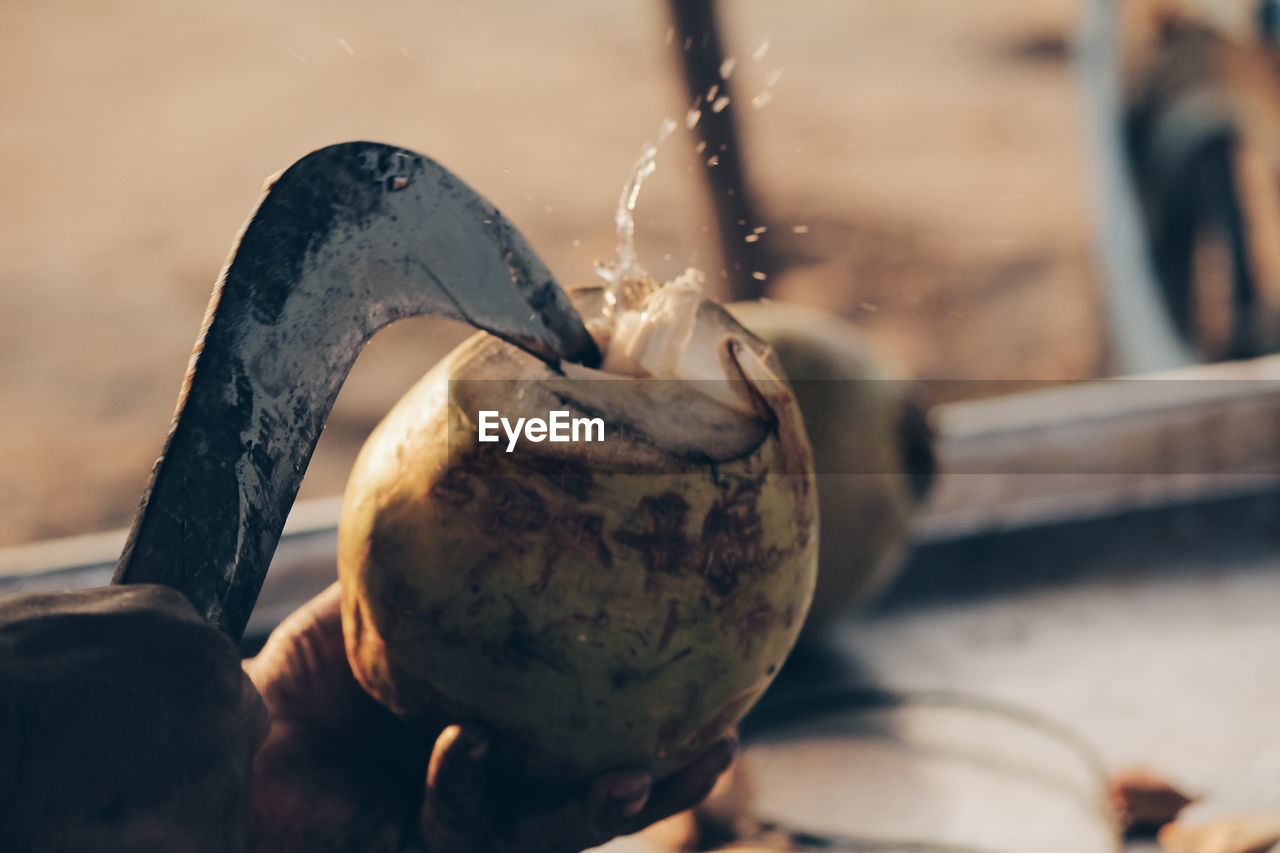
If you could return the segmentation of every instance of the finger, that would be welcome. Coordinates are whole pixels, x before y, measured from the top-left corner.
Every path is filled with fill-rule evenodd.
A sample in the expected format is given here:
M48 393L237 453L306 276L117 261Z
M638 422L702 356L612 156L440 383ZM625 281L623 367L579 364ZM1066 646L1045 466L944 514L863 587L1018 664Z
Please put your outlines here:
M652 776L644 771L622 771L603 775L594 782L587 795L586 815L591 827L595 832L594 843L600 843L627 832L645 807L652 790Z
M737 752L737 740L726 738L715 744L691 764L670 778L655 786L650 775L641 771L623 771L603 775L592 784L584 798L568 802L557 808L542 808L524 815L515 825L513 836L526 842L526 849L552 853L571 853L603 844L614 837L630 834L664 818L691 807L707 796L721 774L732 764Z
M498 832L514 847L533 853L573 853L600 845L617 836L628 832L647 801L652 783L651 775L642 771L618 771L599 776L584 793L569 796L562 793L535 793L523 788L515 788L500 792L499 813L507 817Z
M719 778L732 764L737 755L738 745L736 738L726 737L717 742L692 763L677 773L656 785L646 805L632 824L636 830L694 806L703 800L709 794Z
M243 665L277 720L298 721L342 731L393 733L398 740L404 729L389 711L365 692L353 675L346 655L341 624L339 586L334 584L292 614L272 632L261 652ZM424 756L432 743L428 741L416 747L413 756ZM421 769L414 772L415 784L422 781Z
M248 675L242 671L241 678L241 693L240 697L241 715L246 744L251 755L257 752L265 742L270 728L270 717L266 704Z
M491 742L486 731L472 725L453 725L446 728L437 739L429 764L422 816L422 831L426 849L439 853L465 853L476 848L487 831L487 778L485 760Z
M256 681L267 680L273 673L281 669L308 666L314 668L319 663L327 663L341 655L345 658L342 635L340 608L340 586L334 583L288 616L273 630L259 654L245 661L245 668Z

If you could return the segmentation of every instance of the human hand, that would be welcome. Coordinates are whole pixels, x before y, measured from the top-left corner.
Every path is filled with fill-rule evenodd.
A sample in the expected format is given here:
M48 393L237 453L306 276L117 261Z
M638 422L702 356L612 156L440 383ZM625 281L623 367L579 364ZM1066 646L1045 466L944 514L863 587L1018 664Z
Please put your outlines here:
M267 718L261 699L241 669L238 650L226 636L207 625L181 594L166 587L135 584L69 592L23 594L0 599L0 836L7 851L214 851L245 850L252 755L266 734Z
M271 732L255 763L252 843L254 851L428 851L432 853L573 853L642 828L701 800L732 761L737 747L732 739L721 740L683 771L657 784L641 769L603 774L584 791L571 795L521 788L492 774L485 759L490 737L480 726L449 725L433 737L415 731L366 694L350 671L342 636L338 588L336 583L285 621L246 667L273 715Z

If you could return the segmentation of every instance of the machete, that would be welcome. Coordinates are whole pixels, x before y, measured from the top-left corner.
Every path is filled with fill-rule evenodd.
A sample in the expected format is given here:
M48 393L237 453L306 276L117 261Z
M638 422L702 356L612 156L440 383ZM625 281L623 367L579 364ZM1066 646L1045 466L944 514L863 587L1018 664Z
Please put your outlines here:
M458 319L503 338L554 365L562 359L592 365L600 360L597 347L551 273L511 223L495 208L447 170L421 154L376 143L352 141L311 153L271 180L238 237L214 289L179 396L173 423L116 569L113 583L160 583L181 590L210 623L237 639L242 635L314 447L344 379L365 342L380 328L405 316L434 315Z

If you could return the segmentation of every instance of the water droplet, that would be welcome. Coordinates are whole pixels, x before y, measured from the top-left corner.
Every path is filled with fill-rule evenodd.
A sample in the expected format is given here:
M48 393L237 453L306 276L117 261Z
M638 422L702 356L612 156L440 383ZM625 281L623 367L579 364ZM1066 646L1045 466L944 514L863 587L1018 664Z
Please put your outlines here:
M705 97L707 101L708 101L713 103L719 90L719 83L715 84L712 84L708 90Z
M354 55L355 51L342 36L337 37L337 41L341 48L350 55Z
M754 108L759 109L769 103L773 97L773 90L783 74L783 68L777 68L770 72L766 77L764 89L756 96L752 100L752 104Z
M806 225L794 225L791 229L793 233L798 234L805 234L809 233L810 228Z
M751 56L753 61L760 62L769 50L770 42L768 39L763 39L752 52Z
M723 96L715 100L712 106L712 111L715 113L720 113L723 109L729 105L731 99L727 96Z
M686 113L685 120L685 124L688 129L692 130L698 123L702 114L700 109L691 109Z
M752 278L759 281L763 281L767 279L766 273L760 271L756 271L752 273Z
M744 241L748 243L753 243L758 242L760 238L758 234L753 234L745 235Z
M727 80L730 78L736 66L736 58L732 57L727 57L721 64L719 68L719 74L722 79Z

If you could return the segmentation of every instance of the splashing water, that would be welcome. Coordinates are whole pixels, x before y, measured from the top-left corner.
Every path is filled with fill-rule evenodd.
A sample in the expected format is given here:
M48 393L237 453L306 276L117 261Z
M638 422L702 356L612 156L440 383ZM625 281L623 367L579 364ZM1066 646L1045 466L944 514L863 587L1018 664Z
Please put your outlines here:
M595 273L608 284L603 299L602 318L607 326L627 311L642 310L646 300L658 287L638 261L635 243L635 208L643 181L655 171L658 147L679 127L676 120L667 117L660 127L656 142L645 142L640 156L633 165L627 181L622 190L615 216L617 235L616 257L613 263L596 262ZM697 95L683 118L686 129L693 130L704 116L704 108L718 114L730 104L730 98L722 93L720 84L713 84L706 93ZM778 68L766 74L764 89L750 101L758 110L772 99L774 90L782 75L782 69ZM722 80L727 81L734 72L737 61L733 56L724 59L718 70ZM765 38L751 53L752 62L759 63L770 49L770 42ZM745 239L749 242L757 242L765 229L761 226ZM713 152L706 164L714 167L718 162L718 154ZM699 143L696 150L700 154L705 153L705 143ZM764 280L764 273L757 272L752 275L758 280ZM668 39L673 38L673 31L668 31Z
M597 263L596 274L608 283L604 301L604 315L611 318L616 310L636 307L647 294L648 273L639 264L636 253L634 211L643 182L655 170L657 149L677 127L677 123L669 118L662 123L656 142L645 142L641 155L634 164L620 197L615 219L617 230L617 253L613 266Z

